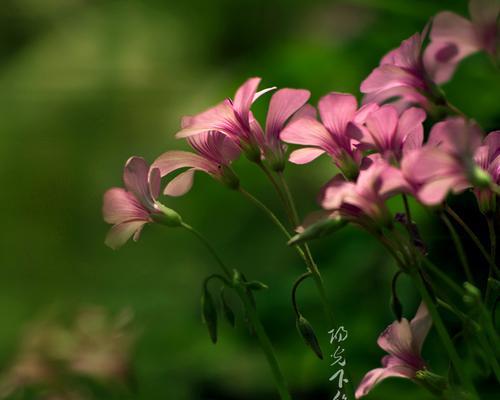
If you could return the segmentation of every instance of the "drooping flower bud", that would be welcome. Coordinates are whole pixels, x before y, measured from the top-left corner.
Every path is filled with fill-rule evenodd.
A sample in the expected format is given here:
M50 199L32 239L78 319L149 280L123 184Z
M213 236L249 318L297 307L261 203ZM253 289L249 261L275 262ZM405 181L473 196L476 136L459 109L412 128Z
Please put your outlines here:
M208 290L205 285L201 299L202 317L203 322L206 324L209 334L211 340L214 345L217 341L217 313L214 301L212 296Z
M312 224L300 229L300 232L295 235L288 241L288 245L298 245L305 242L315 239L321 238L329 235L339 230L348 223L337 214L320 220Z
M310 323L301 315L299 315L296 321L296 325L299 333L303 339L306 345L311 348L318 358L323 359L323 354L318 341L315 333Z

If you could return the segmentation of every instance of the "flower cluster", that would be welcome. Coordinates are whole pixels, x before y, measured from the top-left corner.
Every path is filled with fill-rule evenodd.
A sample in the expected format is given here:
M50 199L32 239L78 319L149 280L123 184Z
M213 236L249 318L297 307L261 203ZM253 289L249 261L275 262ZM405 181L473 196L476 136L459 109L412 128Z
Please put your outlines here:
M431 326L428 308L433 306L422 270L422 257L426 256L416 224L411 217L407 197L411 196L431 211L446 209L448 196L472 190L481 211L490 220L496 211L496 200L500 190L500 130L485 135L479 125L449 103L439 85L450 80L460 60L477 51L483 51L495 59L498 49L498 27L499 3L471 0L470 5L471 21L450 12L439 13L422 33L416 33L382 58L380 63L361 84L360 91L364 94L361 106L353 94L331 92L320 98L316 108L309 103L309 90L286 88L276 90L270 98L265 125L259 122L252 111L252 104L277 88L258 89L261 78L250 78L238 88L235 95L196 115L184 117L176 137L185 140L193 151L170 150L162 154L149 166L143 158L133 157L126 162L123 180L126 189L114 188L105 193L103 211L105 221L113 225L105 242L116 249L131 237L137 239L144 225L151 222L161 222L169 226L186 226L177 213L159 202L162 178L168 178L163 193L168 196L182 196L192 188L195 171L202 171L231 189L238 190L264 209L290 238L283 225L265 206L243 189L232 164L241 154L264 171L278 192L292 224L299 233L289 241L306 261L307 272L298 279L293 289L294 308L302 324L299 330L307 344L321 355L319 344L309 324L298 311L294 293L301 281L314 274L320 284L321 279L308 248L301 248L301 241L325 235L348 223L359 226L375 236L391 252L402 272L411 274L425 301L412 321L405 320L396 306L397 319L379 338L378 345L390 354L381 360L384 367L368 372L356 392L356 398L366 395L376 383L389 376L428 379L429 373L420 353L425 338ZM322 211L308 218L301 227L283 173L287 161L296 164L308 164L325 154L332 160L332 178L319 191L318 198ZM205 283L204 319L214 332L217 315L207 288ZM403 195L405 210L394 217L386 202L395 195ZM251 293L251 283L238 278L239 294ZM493 272L497 271L493 249L488 259ZM223 266L226 277L218 278L231 287L229 270ZM403 237L394 222L401 222L406 228ZM300 145L288 154L288 145ZM467 386L469 380L462 374L463 385ZM458 359L450 354L452 362Z

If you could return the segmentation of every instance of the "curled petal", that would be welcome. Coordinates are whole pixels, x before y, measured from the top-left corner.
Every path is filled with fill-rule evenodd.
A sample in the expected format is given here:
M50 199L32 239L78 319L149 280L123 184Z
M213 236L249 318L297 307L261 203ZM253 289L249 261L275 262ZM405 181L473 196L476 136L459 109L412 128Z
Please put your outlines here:
M415 375L415 371L410 368L403 366L393 366L395 367L383 368L378 368L370 371L365 375L357 389L355 393L356 400L357 399L366 395L379 383L383 380L390 377L398 377L412 379Z
M294 151L290 154L289 161L295 164L306 164L314 160L326 152L322 149L310 147L299 149Z
M426 306L425 303L422 302L419 307L415 316L410 322L411 329L413 338L413 343L414 351L418 354L420 354L424 342L427 336L432 325L432 319Z
M266 131L267 135L278 135L289 118L306 103L310 96L310 92L306 90L285 88L278 91L271 97L266 123Z
M195 168L207 172L212 172L217 169L217 165L207 159L196 154L184 151L169 151L159 156L153 163L151 167L159 169L161 176L163 177L171 172L184 167Z
M106 245L114 250L122 246L130 237L134 236L134 240L138 239L140 232L142 228L148 221L142 221L134 221L124 222L113 226L109 231L106 237L105 242Z
M407 319L403 318L400 322L396 321L389 325L379 337L377 343L381 348L391 355L395 356L404 360L408 354L413 354L412 339L412 333L410 325Z
M168 183L164 190L164 194L175 197L181 196L188 192L191 188L193 184L194 176L196 169L192 168L183 172L178 175Z

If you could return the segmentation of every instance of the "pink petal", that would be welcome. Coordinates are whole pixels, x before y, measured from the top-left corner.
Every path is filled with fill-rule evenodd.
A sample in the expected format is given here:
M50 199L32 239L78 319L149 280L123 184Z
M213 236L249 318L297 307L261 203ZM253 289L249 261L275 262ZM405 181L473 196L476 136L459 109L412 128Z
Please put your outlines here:
M281 140L289 143L316 146L324 148L331 141L331 137L329 133L322 124L315 120L310 118L303 118L301 119L293 120L284 128L280 135Z
M384 169L381 174L381 184L379 190L379 196L384 199L387 199L397 194L406 192L407 193L411 192L411 188L409 184L404 177L402 172L398 169L394 167L387 165Z
M316 120L317 116L317 114L316 110L313 106L309 104L306 104L298 110L292 117L290 120L290 122L301 119L306 118L308 118Z
M398 377L412 379L415 375L415 371L410 368L402 366L393 366L395 367L383 368L378 368L370 371L365 375L357 389L355 393L356 399L366 395L379 383L385 379L391 377Z
M389 325L379 337L377 343L381 348L391 355L399 357L413 352L412 343L412 333L410 325L407 319L403 318L400 322L396 321Z
M337 135L343 135L349 121L353 120L357 107L357 100L353 95L341 93L335 93L333 92L321 98L318 104L319 112L324 126L331 132Z
M366 126L371 137L372 138L366 140L367 143L375 143L379 151L391 149L391 143L393 142L393 138L395 134L398 121L398 114L396 108L390 105L384 105L374 112L370 114L366 121ZM364 138L359 141L365 142L365 138Z
M254 100L257 88L261 80L261 78L254 77L247 80L243 85L239 87L236 93L234 98L233 105L234 110L239 117L240 118L240 122L248 126L250 108Z
M376 103L367 103L369 104L365 104L360 108L356 112L354 119L353 118L354 123L359 124L364 124L366 120L372 112L373 112L379 109L379 105Z
M115 250L122 246L130 237L134 235L134 240L137 240L139 233L146 221L130 221L115 225L110 229L107 235L105 240L105 244L112 249Z
M448 194L448 193L452 191L457 192L463 188L463 180L459 177L453 175L451 176L445 176L441 178L436 179L426 183L421 187L417 194L419 201L426 205L431 206L437 205L443 202Z
M424 136L424 132L422 123L426 118L426 112L420 108L412 107L402 113L399 118L397 130L397 137L403 144L403 148L405 152L411 150L422 147Z
M373 70L370 74L362 83L359 90L363 93L368 93L391 89L392 88L400 86L420 87L422 83L416 76L398 66L386 64L388 65L383 65Z
M411 329L413 338L413 342L414 350L417 354L420 354L424 342L427 336L432 325L432 319L425 304L422 301L414 318L410 322Z
M157 199L159 197L161 189L161 174L159 169L157 168L151 168L150 170L148 179L149 183L150 192L153 198L153 199Z
M218 167L212 162L196 154L184 151L169 151L159 156L153 163L151 167L159 169L162 177L178 169L186 167L195 168L209 173Z
M199 114L189 117L184 117L182 121L182 130L176 133L176 138L184 138L197 135L203 132L214 130L219 131L227 135L238 135L240 129L239 126L239 122L237 121L230 101L226 100L217 105Z
M181 196L188 192L191 188L193 184L194 177L194 173L197 169L192 168L183 172L178 175L168 183L164 190L164 194L175 197Z
M495 23L497 21L500 11L500 2L493 0L471 0L469 3L469 12L471 16L472 20L475 25L479 27L483 26L488 26Z
M299 149L292 152L289 157L289 161L295 164L306 164L312 161L322 155L325 151L321 149L312 147L305 148Z
M430 37L432 41L437 40L457 43L458 46L477 48L478 44L476 38L474 28L471 22L463 17L451 12L446 11L438 14L434 17Z
M422 44L422 39L420 33L416 33L409 38L401 42L401 45L397 48L391 51L382 58L380 65L393 65L407 69L412 70L416 68L418 64L418 60Z
M105 192L103 199L103 207L102 211L105 222L112 224L119 224L126 221L135 220L149 220L149 213L140 202L136 199L134 195L121 188L112 188Z
M500 154L500 130L498 131L494 131L489 133L484 140L484 144L488 146L488 157L491 163L497 156L499 156Z
M127 190L135 195L138 200L145 206L151 210L154 210L154 200L151 195L149 183L148 179L149 175L149 166L143 158L139 157L132 157L127 160L124 171L123 178L124 183Z
M310 92L306 90L285 88L278 91L271 97L266 123L266 134L274 136L279 134L288 119L307 102L310 96Z

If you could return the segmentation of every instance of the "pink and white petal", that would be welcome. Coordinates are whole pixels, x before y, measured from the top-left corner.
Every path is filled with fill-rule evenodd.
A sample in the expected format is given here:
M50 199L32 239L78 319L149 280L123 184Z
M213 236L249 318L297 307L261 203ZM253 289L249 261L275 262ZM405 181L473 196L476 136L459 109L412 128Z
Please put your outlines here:
M266 123L266 135L278 135L289 118L307 102L310 96L310 92L306 90L285 88L277 91L271 98Z
M335 210L339 208L348 196L356 197L356 185L352 182L345 181L342 175L338 174L333 178L321 189L319 201L323 209L330 210Z
M410 322L411 329L413 337L413 342L414 350L416 354L420 354L424 342L429 332L432 325L432 319L426 306L422 301L419 307L414 318Z
M141 157L131 157L126 162L123 175L123 179L126 189L130 192L145 206L151 210L154 210L154 199L152 199L148 180L149 174L149 167L145 160Z
M314 160L326 152L321 149L313 147L308 147L306 148L299 149L292 152L289 157L289 161L295 164L306 164Z
M283 130L280 135L281 140L289 143L316 146L324 148L331 140L330 134L322 124L311 118L302 118L290 122Z
M384 330L377 340L377 344L384 350L391 355L404 359L406 359L407 354L413 354L412 339L412 333L410 324L407 319L403 318L401 321L395 321Z
M238 89L235 95L233 103L233 107L235 112L240 118L240 122L248 126L250 108L254 100L255 95L259 84L262 78L255 77L249 79L242 85Z
M387 199L397 194L402 193L411 193L411 186L404 177L403 173L398 169L391 166L387 166L381 174L381 184L379 190L379 194L382 198Z
M336 135L343 135L349 121L353 120L358 106L356 98L350 94L332 92L326 95L319 100L318 107L321 119L325 127L330 131Z
M194 179L194 174L196 170L195 167L181 173L171 180L167 185L164 190L164 194L170 196L174 197L178 197L183 195L187 193L192 187Z
M148 221L130 221L121 223L113 226L109 231L105 239L105 244L112 249L115 250L122 246L127 242L130 237L134 236L136 238L133 240L137 240L138 234L144 225Z
M214 163L194 153L183 151L168 151L159 156L152 164L151 168L159 168L162 177L178 169L187 167L194 168L208 172L214 168Z
M358 399L366 395L379 383L385 379L392 377L396 377L412 379L415 375L415 371L410 368L402 366L393 366L395 367L383 368L379 368L369 371L364 377L356 390L355 394L355 398Z
M456 43L434 40L426 48L424 52L423 60L426 71L433 81L438 84L442 84L448 82L452 77L460 61L475 50L464 51L464 47L459 48Z
M417 32L415 34L401 42L401 44L398 48L394 49L385 55L382 59L380 65L393 65L411 70L414 69L417 63L421 48L422 42L421 34Z
M102 211L105 222L112 224L119 224L125 221L142 219L146 221L149 217L149 213L140 202L136 199L134 195L121 188L112 188L105 192L103 199L103 206Z
M264 89L260 90L261 91L256 92L253 98L252 103L256 101L258 99L263 95L267 93L276 89L278 88L275 86Z
M402 142L404 151L407 151L421 147L424 139L424 131L422 123L426 118L426 114L424 110L420 108L412 107L402 113L399 118L397 130L397 134L398 140Z

